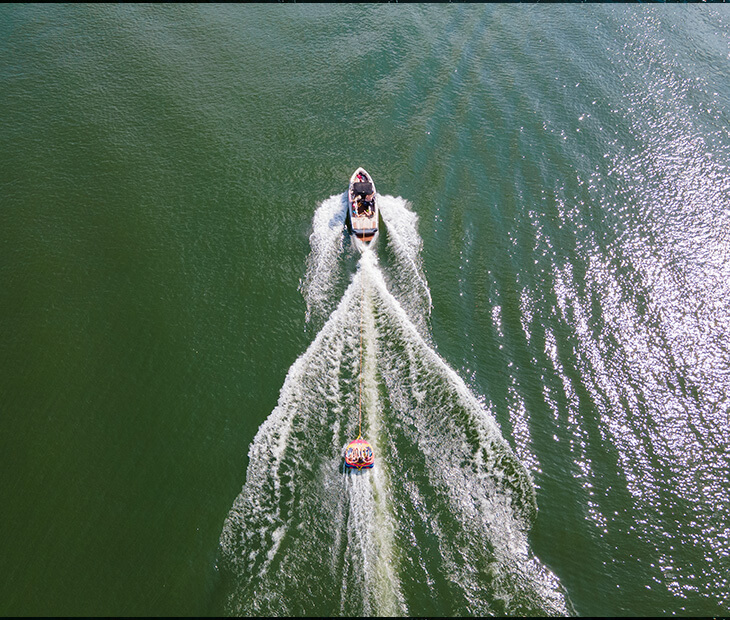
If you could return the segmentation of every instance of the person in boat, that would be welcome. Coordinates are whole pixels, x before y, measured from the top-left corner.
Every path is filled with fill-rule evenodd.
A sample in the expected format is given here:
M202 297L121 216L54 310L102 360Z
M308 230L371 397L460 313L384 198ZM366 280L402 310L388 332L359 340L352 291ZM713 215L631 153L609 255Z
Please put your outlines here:
M367 215L371 217L374 213L374 193L366 196L365 197L365 201L367 208Z

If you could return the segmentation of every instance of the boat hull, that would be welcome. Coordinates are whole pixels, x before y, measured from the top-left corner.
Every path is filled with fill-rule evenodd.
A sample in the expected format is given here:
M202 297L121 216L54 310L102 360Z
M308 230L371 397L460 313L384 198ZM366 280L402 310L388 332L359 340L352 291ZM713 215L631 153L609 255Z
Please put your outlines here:
M347 218L348 228L353 235L367 245L373 241L377 235L378 231L379 213L377 197L374 183L368 173L362 168L358 168L351 177L347 195Z

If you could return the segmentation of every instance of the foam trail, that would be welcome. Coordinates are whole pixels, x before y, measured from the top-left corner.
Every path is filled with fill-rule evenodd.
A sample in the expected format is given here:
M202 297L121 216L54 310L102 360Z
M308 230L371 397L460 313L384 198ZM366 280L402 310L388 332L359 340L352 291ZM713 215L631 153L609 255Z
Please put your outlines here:
M363 555L368 561L364 569L367 584L362 596L365 601L372 597L371 610L372 615L406 615L407 611L399 586L398 576L394 570L394 535L393 508L389 499L392 494L386 468L379 467L367 472L369 483L356 490L355 484L351 488L353 513L356 506L365 510L357 511L366 527L368 544ZM378 351L376 345L378 337L369 288L361 277L360 286L362 292L364 357L363 362L363 410L366 414L365 427L377 455L381 451L382 407L379 396L377 367L378 363ZM354 480L362 478L355 475ZM371 255L368 249L366 256Z
M429 344L424 319L412 320L418 306L430 308L430 295L420 267L417 221L401 198L382 201L390 265L381 265L373 247L363 250L357 271L314 341L289 370L276 408L261 426L251 446L246 483L231 509L221 537L221 564L229 582L228 610L236 615L424 615L436 608L447 614L565 614L569 612L560 584L530 551L526 535L536 510L534 489L528 473L511 451L490 413ZM333 258L343 253L329 224L314 237L306 279L311 294L316 286L324 304L335 304L323 275ZM363 433L377 452L375 469L361 472L344 472L341 451L358 432L361 322L363 329ZM323 202L314 220L336 205ZM398 270L410 270L411 276L399 279Z
M411 211L407 202L400 197L380 196L379 201L381 215L387 227L388 235L388 249L392 257L392 267L383 269L387 275L390 288L397 297L400 305L406 310L410 319L418 328L422 336L428 337L428 320L432 307L431 294L423 270L420 254L422 246L422 240L418 233L418 218L415 212Z
M322 202L316 211L313 220L313 231L310 236L310 243L312 250L308 258L306 275L299 285L307 305L306 321L310 321L314 316L326 317L332 311L331 302L333 289L339 280L341 269L339 258L344 248L343 238L344 225L346 218L346 193L331 196Z

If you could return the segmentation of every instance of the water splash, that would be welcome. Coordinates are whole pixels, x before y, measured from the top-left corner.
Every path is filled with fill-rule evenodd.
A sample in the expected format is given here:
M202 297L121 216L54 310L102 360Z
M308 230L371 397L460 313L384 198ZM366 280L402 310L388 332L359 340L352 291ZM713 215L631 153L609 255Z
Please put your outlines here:
M335 288L342 275L342 261L339 260L344 247L344 225L346 218L346 193L334 195L323 201L315 213L313 221L313 231L310 236L311 253L308 258L306 275L300 284L300 289L305 299L307 306L306 318L307 322L316 317L327 317L332 311L331 302Z
M391 264L381 272L387 277L388 287L397 297L399 305L406 311L411 322L417 326L422 336L429 338L427 321L432 309L432 300L429 287L424 274L420 254L423 241L418 233L418 218L415 212L411 211L408 202L399 197L380 196L378 204L388 233L387 240L387 249Z
M569 611L558 580L531 552L525 535L536 513L535 492L529 475L503 439L494 418L428 343L424 317L430 309L430 293L421 268L417 219L402 198L381 197L381 212L386 223L389 264L381 264L373 249L365 249L347 288L309 348L290 368L275 409L261 426L251 446L246 483L231 509L221 537L221 563L229 580L228 612L239 615L420 615L436 608L447 614L565 614ZM328 306L334 289L325 275L345 250L334 231L338 208L334 196L318 207L304 290L309 308ZM373 444L377 460L374 470L347 473L342 466L342 448L357 432L361 321L363 325L363 434Z

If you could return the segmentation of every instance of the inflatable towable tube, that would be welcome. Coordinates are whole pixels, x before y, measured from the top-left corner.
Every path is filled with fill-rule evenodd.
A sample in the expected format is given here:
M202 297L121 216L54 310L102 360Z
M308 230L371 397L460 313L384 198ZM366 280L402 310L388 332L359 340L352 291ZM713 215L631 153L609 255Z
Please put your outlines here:
M374 464L374 454L371 444L360 437L350 442L346 448L344 458L346 467L355 469L372 468Z

